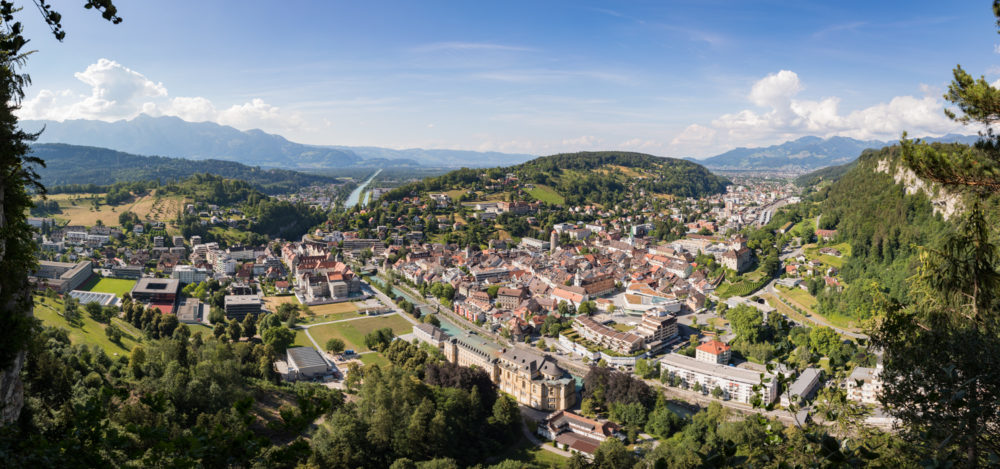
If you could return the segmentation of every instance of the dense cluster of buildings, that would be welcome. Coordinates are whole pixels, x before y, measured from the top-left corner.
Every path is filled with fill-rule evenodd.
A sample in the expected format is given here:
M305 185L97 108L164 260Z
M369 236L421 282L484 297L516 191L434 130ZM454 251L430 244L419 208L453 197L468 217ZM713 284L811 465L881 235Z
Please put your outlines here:
M360 278L344 263L332 253L337 244L332 241L315 241L308 238L301 242L288 242L281 247L281 258L290 269L295 282L295 292L303 304L315 305L342 301L363 299Z
M675 245L656 245L653 241L628 235L620 226L616 228L595 225L585 228L591 233L574 247L562 248L556 238L544 243L526 239L516 246L495 240L487 250L460 249L453 245L427 243L404 246L391 245L382 252L383 268L400 276L413 285L450 284L456 293L452 303L452 311L474 322L483 323L494 329L504 328L516 338L529 334L541 324L547 315L558 313L560 303L574 310L591 300L598 310L619 312L639 316L648 311L675 313L702 310L706 305L706 298L716 287L721 278L709 278L706 269L696 267L694 260L699 251L685 246L683 240ZM695 240L698 247L718 244L717 255L722 256L728 247L746 242L738 237L729 241L713 238L714 243ZM626 344L617 342L612 348L636 349L649 341L641 340ZM649 319L645 327L652 327L651 333L657 333L655 320ZM486 294L491 286L500 286L493 296ZM565 232L574 229L560 226Z

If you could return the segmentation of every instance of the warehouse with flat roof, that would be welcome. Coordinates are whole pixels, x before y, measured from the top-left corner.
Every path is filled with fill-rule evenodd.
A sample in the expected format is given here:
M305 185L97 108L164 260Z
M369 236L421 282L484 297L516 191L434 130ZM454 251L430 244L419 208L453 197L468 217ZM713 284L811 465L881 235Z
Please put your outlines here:
M286 380L309 379L321 376L326 374L330 371L330 367L328 363L317 350L311 347L296 347L287 349L286 353L287 361L287 372L284 376Z

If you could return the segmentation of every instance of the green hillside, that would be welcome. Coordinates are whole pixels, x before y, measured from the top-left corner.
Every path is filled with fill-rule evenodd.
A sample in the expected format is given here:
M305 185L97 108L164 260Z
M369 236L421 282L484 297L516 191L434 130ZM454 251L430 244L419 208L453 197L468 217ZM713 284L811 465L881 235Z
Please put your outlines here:
M832 294L820 295L821 308L827 311L853 316L864 315L867 298L861 288L855 285L871 285L874 281L893 298L902 302L908 299L907 278L914 274L920 246L930 246L949 226L940 214L935 214L932 202L922 191L907 195L905 186L896 183L890 174L878 170L880 161L884 161L882 168L894 173L901 164L899 145L875 151L867 151L841 176L832 183L819 189L812 199L819 201L820 229L838 229L837 239L850 244L852 254L843 265L840 276L849 286L842 295ZM946 146L958 144L932 144Z
M410 195L464 189L476 191L480 198L490 195L491 189L501 185L515 185L527 187L528 193L544 203L557 204L562 200L566 205L599 204L607 206L633 199L644 192L647 196L697 197L724 192L728 180L713 174L704 167L693 162L638 153L609 151L560 154L538 158L516 166L484 170L463 168L446 174L401 187L386 196L386 200L397 200Z

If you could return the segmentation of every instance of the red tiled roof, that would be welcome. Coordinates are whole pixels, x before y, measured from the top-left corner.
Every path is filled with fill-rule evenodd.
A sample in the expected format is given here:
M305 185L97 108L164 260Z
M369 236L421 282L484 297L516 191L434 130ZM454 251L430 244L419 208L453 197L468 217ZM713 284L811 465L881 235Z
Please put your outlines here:
M722 342L716 340L712 340L701 345L697 347L697 349L714 355L719 355L724 353L730 351L730 346Z

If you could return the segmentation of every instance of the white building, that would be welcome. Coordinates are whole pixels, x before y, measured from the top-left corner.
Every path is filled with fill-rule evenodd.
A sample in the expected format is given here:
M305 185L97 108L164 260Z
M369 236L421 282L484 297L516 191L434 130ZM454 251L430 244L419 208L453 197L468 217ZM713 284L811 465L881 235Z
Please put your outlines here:
M235 273L237 262L236 260L219 254L214 261L214 270L216 274L223 275L231 275Z
M712 340L701 345L696 348L696 359L708 363L727 365L731 357L731 347L720 341Z
M882 370L882 366L880 362L875 368L858 367L854 369L846 381L847 398L859 402L866 404L878 404L878 398L882 390L882 381L880 377Z
M781 405L788 407L791 403L799 404L810 398L818 386L821 374L820 368L810 367L801 372L794 382L789 385L788 392L782 394L781 399Z
M308 379L318 377L329 372L331 368L327 361L313 347L294 347L287 349L286 355L287 359L286 364L287 368L283 376L287 380ZM279 372L282 371L279 365Z
M199 268L189 265L176 265L171 273L171 277L179 280L181 284L199 283L207 279L209 275L208 269Z
M678 335L678 330L676 318L673 314L664 315L662 316L653 312L644 314L641 321L634 331L638 335L645 337L646 342L649 343L660 341L668 341L674 338Z
M750 403L754 394L759 394L763 404L773 403L777 396L777 389L773 379L766 383L762 383L760 373L756 371L703 361L680 354L671 353L661 358L661 367L664 373L677 377L688 386L692 387L697 383L706 392L710 392L717 387L723 391L723 397L739 402ZM760 386L760 391L754 391L753 386ZM773 378L767 374L764 377Z

